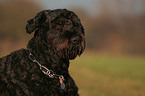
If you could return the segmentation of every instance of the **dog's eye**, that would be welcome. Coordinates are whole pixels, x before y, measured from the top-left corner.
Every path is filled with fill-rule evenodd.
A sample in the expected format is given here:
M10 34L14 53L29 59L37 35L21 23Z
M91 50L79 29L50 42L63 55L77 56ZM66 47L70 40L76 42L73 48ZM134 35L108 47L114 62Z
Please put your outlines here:
M60 25L56 25L56 28L60 28Z

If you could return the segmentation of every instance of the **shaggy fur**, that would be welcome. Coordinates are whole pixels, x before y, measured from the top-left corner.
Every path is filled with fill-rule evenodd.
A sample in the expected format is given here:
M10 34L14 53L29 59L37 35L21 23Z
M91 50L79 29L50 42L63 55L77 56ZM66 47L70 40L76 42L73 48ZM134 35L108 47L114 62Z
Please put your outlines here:
M69 60L76 59L77 55L81 55L85 48L85 39L83 26L81 24L80 20L77 15L73 12L65 9L58 9L54 10L45 10L38 13L33 19L29 20L26 26L26 32L30 34L35 31L34 36L29 42L27 46L27 49L21 49L17 51L13 52L9 55L2 58L0 58L0 96L78 96L78 89L74 81L69 74L68 70L69 64ZM65 80L64 81L65 87L63 90L60 86L60 82L59 78L55 77L56 78L50 78L49 76L44 74L40 69L39 65L31 60L29 57L30 52L31 52L38 62L44 66L51 70L56 74L61 75L63 75Z

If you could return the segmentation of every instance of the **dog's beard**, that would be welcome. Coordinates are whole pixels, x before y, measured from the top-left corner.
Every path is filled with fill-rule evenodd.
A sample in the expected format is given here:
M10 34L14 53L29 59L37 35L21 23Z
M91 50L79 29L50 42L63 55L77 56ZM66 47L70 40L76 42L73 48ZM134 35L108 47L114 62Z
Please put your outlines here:
M68 51L67 54L69 60L75 59L76 57L81 55L82 54L84 49L83 48L81 45L79 46L71 46Z
M78 54L77 54L76 50L71 50L68 55L68 59L70 59L71 60L76 58Z

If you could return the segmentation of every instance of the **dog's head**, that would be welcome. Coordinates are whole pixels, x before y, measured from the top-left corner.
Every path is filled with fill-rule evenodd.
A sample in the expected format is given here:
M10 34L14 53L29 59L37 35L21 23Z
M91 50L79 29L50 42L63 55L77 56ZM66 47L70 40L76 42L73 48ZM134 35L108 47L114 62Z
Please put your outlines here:
M73 59L79 55L81 55L85 48L85 39L84 30L79 18L78 17L74 12L64 9L57 9L55 10L45 10L40 12L32 19L27 22L26 28L26 32L30 34L35 31L35 33L33 39L35 40L39 40L39 42L46 42L42 44L44 45L40 45L41 47L43 46L47 47L46 46L48 47L42 50L50 50L54 51L58 54L64 58Z

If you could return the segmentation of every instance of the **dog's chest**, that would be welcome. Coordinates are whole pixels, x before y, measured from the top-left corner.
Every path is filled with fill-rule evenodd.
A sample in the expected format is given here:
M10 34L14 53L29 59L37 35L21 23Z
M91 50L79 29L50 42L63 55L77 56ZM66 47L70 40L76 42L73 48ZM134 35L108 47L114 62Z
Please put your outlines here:
M77 94L78 89L77 88L74 81L73 80L69 75L65 79L63 83L60 78L50 78L40 70L40 68L37 64L32 62L28 57L28 52L26 55L26 51L22 50L20 51L14 52L14 54L11 54L6 57L2 58L0 58L0 96L2 95L3 96L76 96L74 95L68 95L71 94Z
M64 90L60 87L60 83L59 79L51 78L48 77L40 71L40 73L37 73L37 74L27 70L20 71L20 69L15 69L17 70L11 70L11 73L6 75L4 75L5 73L2 75L0 84L6 87L3 87L3 90L7 90L8 92L5 91L3 94L5 95L7 94L15 96L23 95L32 96L52 96L49 94L56 94L56 92L60 94L62 94L66 93L66 89Z
M60 82L58 78L50 78L44 74L42 72L37 65L29 61L27 57L26 59L24 54L24 56L20 58L18 54L12 54L8 56L0 59L0 86L0 95L10 95L17 96L21 95L34 96L41 96L46 95L51 96L48 94L52 94L56 92L54 91L58 91L59 94L61 94L65 92L65 90L62 90L60 86Z

